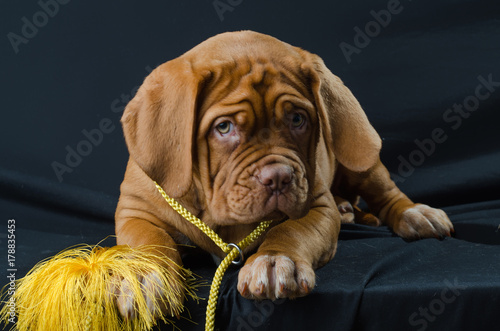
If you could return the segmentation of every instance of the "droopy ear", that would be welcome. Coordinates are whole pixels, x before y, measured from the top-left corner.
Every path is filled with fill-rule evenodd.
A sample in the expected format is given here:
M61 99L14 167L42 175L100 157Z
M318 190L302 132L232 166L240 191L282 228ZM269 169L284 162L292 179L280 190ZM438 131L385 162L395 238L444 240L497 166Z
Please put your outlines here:
M196 119L197 98L203 78L193 72L189 63L181 58L177 58L158 67L147 77L135 96L126 107L121 120L127 145L132 158L150 177L161 185L171 197L180 197L188 191L192 182L193 139Z
M375 130L369 122L367 117L357 100L343 82L328 69L321 58L305 51L308 61L302 67L312 78L312 87L322 126L323 134L327 144L328 148L332 148L334 154L339 162L350 170L358 172L366 171L378 161L381 144L381 139Z

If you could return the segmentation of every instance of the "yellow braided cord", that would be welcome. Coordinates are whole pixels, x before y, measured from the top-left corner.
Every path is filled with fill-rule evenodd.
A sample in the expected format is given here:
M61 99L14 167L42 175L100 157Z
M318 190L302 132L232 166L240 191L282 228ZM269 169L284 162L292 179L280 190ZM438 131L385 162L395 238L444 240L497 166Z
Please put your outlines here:
M239 254L239 251L235 248L233 248L230 253L226 256L219 266L216 271L211 285L208 303L207 306L205 330L214 330L215 316L216 305L217 303L220 286L225 272L229 266ZM259 225L255 230L237 245L243 250L256 239L268 228L272 221L262 221Z
M192 214L186 209L176 201L172 198L168 196L161 186L154 182L158 190L170 206L183 217L199 228L199 229L213 240L225 253L229 253L231 249L216 233L203 222L198 218Z
M211 285L208 303L207 302L206 319L205 330L210 331L214 330L215 326L215 313L218 296L221 283L225 272L229 266L239 253L235 247L223 260L220 264L216 271Z
M169 197L161 187L155 182L154 182L158 190L170 206L182 216L196 226L214 241L224 252L228 254L220 264L216 271L211 285L208 303L207 306L205 330L214 330L215 316L216 307L220 286L225 272L229 266L239 254L239 250L236 248L232 248L226 243L210 228L202 221L193 215L187 210L173 199ZM272 221L262 221L248 236L238 243L238 247L243 250L260 236L268 228Z

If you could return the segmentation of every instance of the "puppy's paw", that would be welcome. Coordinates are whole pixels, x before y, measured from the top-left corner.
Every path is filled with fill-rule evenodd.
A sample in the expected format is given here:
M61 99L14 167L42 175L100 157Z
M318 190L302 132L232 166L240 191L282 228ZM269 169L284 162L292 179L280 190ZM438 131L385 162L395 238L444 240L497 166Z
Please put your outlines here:
M125 278L115 282L115 295L117 308L124 319L131 320L137 317L138 310L138 306L141 305L146 308L150 312L153 319L156 319L163 315L177 315L182 308L183 300L182 290L175 285L178 282L172 282L172 287L169 292L162 284L160 275L156 272L151 272L142 276L138 274L137 279L130 280Z
M378 219L375 215L363 211L357 207L354 207L354 209L355 223L377 227L381 225L382 223L379 218Z
M341 223L354 223L355 218L354 209L352 205L346 200L345 200L338 204L337 203L337 207L340 213L341 217Z
M274 300L280 298L293 298L307 295L315 287L315 275L314 271L310 265L304 262L294 261L288 257L283 255L261 255L250 261L240 270L238 281L238 290L243 297L258 299L269 299Z
M383 223L374 215L363 211L358 207L357 207L356 203L352 203L338 196L334 196L335 201L339 212L341 217L341 223L346 224L350 224L354 223L372 226L379 226Z
M414 206L403 211L398 221L393 228L394 232L403 238L411 240L414 240L422 238L429 238L433 237L437 238L441 238L445 236L451 236L451 232L455 232L452 224L445 212L439 209L432 208L423 204L415 204Z
M338 196L334 196L335 201L339 212L341 217L341 223L354 223L355 217L353 205L348 201Z

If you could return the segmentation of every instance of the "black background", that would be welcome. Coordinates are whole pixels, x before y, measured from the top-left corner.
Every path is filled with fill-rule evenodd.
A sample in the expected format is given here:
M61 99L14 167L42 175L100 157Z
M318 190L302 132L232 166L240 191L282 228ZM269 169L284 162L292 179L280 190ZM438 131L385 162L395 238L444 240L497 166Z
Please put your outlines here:
M248 29L266 33L320 55L330 69L342 79L358 99L383 140L382 160L393 174L400 188L413 199L447 209L456 225L457 237L486 244L499 244L498 236L491 231L499 224L500 174L500 85L457 125L443 119L448 110L474 96L481 77L500 83L500 3L491 0L319 1L217 1L231 7L219 16L213 1L70 1L50 7L52 14L44 16L42 3L57 3L53 1L0 1L0 241L2 256L6 250L7 219L16 219L17 252L16 261L20 276L41 259L71 245L83 242L94 244L113 232L113 215L128 156L119 121L123 107L152 68L181 54L207 38L221 32ZM348 60L339 45L345 42L355 47L357 28L364 30L369 22L375 22L374 14L397 3L397 13L367 41ZM108 130L75 165L58 177L53 163L66 164L68 149L75 150L89 140L82 131L94 132L103 120L109 124ZM442 130L447 138L425 156L414 141L428 141L435 129ZM371 233L368 228L343 228L342 239L358 238L360 233ZM14 34L24 39L23 32L32 34L15 47L11 41ZM466 224L469 220L477 220L489 231L481 232L474 222ZM35 30L25 27L27 21L40 25ZM412 171L402 165L403 159L411 163L413 157ZM368 318L359 328L377 324ZM386 229L381 228L383 235L395 240ZM498 269L498 248L493 265ZM493 251L492 245L476 253ZM358 311L361 321L364 315Z

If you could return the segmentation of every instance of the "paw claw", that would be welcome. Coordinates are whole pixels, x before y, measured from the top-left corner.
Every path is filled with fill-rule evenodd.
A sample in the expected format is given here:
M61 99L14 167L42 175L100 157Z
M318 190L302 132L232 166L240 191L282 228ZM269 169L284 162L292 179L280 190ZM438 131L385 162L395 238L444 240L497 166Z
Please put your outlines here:
M260 296L261 295L265 293L265 286L266 285L262 284L257 288L256 293L256 294Z
M284 293L286 291L286 287L285 284L281 283L280 284L279 288L280 293Z
M304 280L302 280L300 284L300 286L302 290L303 293L308 294L310 291L310 289L306 281Z
M248 286L249 285L245 282L242 287L240 291L240 292L242 296L247 297L249 293Z

